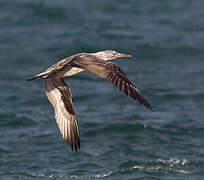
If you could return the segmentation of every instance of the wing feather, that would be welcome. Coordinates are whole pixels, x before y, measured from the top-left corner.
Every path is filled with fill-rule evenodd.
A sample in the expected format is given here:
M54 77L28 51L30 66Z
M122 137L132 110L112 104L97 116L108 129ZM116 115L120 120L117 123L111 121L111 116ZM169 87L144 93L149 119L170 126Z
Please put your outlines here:
M114 84L117 88L134 99L139 101L142 104L148 109L152 110L153 108L151 104L144 98L140 92L127 77L119 67L118 65L110 61L106 61L98 59L93 56L89 55L86 56L82 58L77 58L70 64L71 66L81 68L89 71L96 74L97 75L108 80Z
M54 109L56 122L63 138L67 143L67 144L71 145L72 150L74 149L77 151L80 146L80 141L78 125L76 118L76 115L72 101L72 96L70 90L68 86L62 78L58 79L59 78L47 78L45 81L46 96L52 105Z

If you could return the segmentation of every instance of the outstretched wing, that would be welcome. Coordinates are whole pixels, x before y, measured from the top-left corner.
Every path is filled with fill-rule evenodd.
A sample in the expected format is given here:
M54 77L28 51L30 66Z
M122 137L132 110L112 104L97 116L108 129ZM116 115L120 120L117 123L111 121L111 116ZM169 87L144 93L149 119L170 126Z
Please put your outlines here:
M119 90L124 92L127 96L128 95L134 99L139 101L142 104L148 109L152 110L153 108L151 104L144 98L140 92L126 76L119 67L118 65L110 61L106 61L98 59L92 56L86 55L83 59L81 58L76 59L70 64L71 66L81 68L89 71L96 74L97 75L108 80L114 84Z
M67 144L71 145L72 150L74 149L73 148L77 151L78 148L80 148L80 142L79 131L77 122L76 117L76 115L72 101L72 97L70 89L63 79L61 77L60 79L54 78L47 78L45 81L45 85L46 95L48 99L52 105L54 109L56 121L57 124L61 134L63 138L67 143Z

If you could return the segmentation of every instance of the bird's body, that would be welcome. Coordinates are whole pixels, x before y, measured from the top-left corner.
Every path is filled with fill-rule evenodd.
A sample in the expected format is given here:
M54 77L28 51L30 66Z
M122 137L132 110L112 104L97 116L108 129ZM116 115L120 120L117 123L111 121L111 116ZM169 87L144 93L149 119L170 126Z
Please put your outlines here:
M118 65L110 61L117 58L128 57L132 56L125 54L121 54L115 51L107 50L96 53L82 53L71 56L58 62L43 72L27 80L33 80L39 78L45 79L45 87L46 95L48 99L54 108L56 121L63 138L69 145L77 151L78 148L80 148L80 142L78 124L77 125L76 115L72 101L72 97L71 92L68 86L65 82L63 78L69 76L76 74L85 70L87 70L99 76L112 82L118 89L131 97L136 100L137 100L147 108L152 110L152 107L142 95L139 91L126 76L118 66Z

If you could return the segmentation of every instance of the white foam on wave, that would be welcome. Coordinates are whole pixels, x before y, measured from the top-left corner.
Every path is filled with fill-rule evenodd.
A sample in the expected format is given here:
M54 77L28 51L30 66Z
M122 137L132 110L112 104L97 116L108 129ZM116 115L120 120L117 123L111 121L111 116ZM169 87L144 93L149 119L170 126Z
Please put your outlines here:
M187 162L187 160L185 159L180 160L175 158L165 159L159 159L161 158L157 159L157 162L161 162L165 164L170 164L171 166L176 165L180 165L184 166Z
M88 177L86 176L85 178L83 175L77 176L79 175L68 175L52 174L40 174L36 176L40 177L46 177L51 179L60 178L68 178L73 179L88 178L102 178L110 176L112 173L112 171L109 171L111 172L96 174L97 175L92 175Z
M159 159L152 161L148 161L142 165L135 165L129 168L126 168L121 170L122 172L127 171L136 171L134 170L143 171L157 171L172 172L176 173L189 174L190 172L185 169L184 168L188 161L185 159L180 160L175 158L167 159L163 159L159 158Z
M165 172L179 173L183 174L187 174L191 173L189 171L185 169L185 165L189 162L185 159L182 159L180 160L176 158L165 159L157 158L159 159L144 162L142 165L135 165L128 168L126 168L118 170L120 172L128 172L143 171L152 172L156 171ZM110 172L104 172L96 174L88 175L74 175L56 174L41 174L36 176L41 177L46 177L51 179L60 178L80 179L87 178L85 179L99 178L103 178L108 177L114 174L116 172L112 171L108 171Z
M112 173L112 171L111 171L107 173L99 174L95 175L96 178L101 178L110 176Z
M40 174L36 176L40 177L44 177L52 179L61 178L66 178L77 179L80 177L76 175L68 175L70 176L66 175L54 174Z

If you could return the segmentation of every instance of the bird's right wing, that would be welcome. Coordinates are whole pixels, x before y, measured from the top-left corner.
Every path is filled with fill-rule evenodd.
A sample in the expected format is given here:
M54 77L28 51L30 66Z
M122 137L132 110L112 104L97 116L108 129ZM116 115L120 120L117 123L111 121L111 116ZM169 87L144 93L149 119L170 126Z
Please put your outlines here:
M78 148L80 148L80 142L79 131L77 122L76 117L76 115L72 101L72 97L71 92L68 86L63 79L64 78L57 79L59 78L47 78L45 81L46 96L52 105L54 109L56 122L63 138L67 143L67 144L71 145L72 150L74 149L73 148L77 151Z
M75 60L71 63L71 66L81 68L89 71L96 74L97 75L110 81L114 85L121 91L128 95L134 99L139 101L142 104L148 109L152 110L152 105L144 98L140 92L127 77L119 67L118 65L110 61L106 61L98 59L92 56L88 56L88 55L83 58L79 58Z

